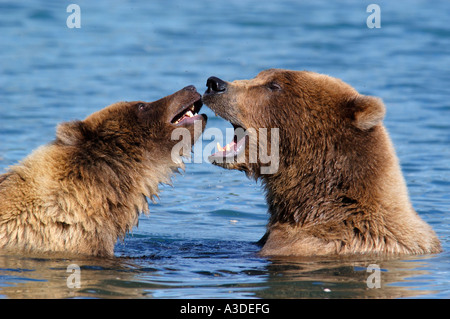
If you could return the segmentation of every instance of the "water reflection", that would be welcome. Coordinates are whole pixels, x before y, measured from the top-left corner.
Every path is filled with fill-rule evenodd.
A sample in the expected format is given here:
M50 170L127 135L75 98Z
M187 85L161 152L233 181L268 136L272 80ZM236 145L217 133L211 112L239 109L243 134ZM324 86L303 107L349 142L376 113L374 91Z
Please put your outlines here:
M262 298L391 298L412 297L425 294L433 293L433 291L421 290L412 290L408 283L419 276L429 274L425 268L427 264L427 260L433 256L424 257L411 257L404 259L383 260L371 258L355 258L326 259L320 258L312 259L290 258L292 257L273 258L267 267L268 273L268 288L256 292L256 296ZM380 270L380 288L369 288L370 283L374 283L374 275L376 270L368 271L368 265L377 265Z
M257 256L255 245L251 244L226 242L196 243L166 243L160 251L153 250L150 254L133 257L125 256L108 259L101 258L81 257L77 258L57 255L35 256L0 255L0 296L4 298L190 298L360 298L399 298L421 296L436 292L420 286L421 278L426 278L428 261L434 256L411 257L399 259L383 260L372 258L341 258L337 259L285 257L281 258L261 258ZM67 272L67 267L71 264L78 264L81 270L81 288L68 288L67 281L72 272ZM372 264L379 266L380 272L380 288L369 288L367 282L373 272L367 272L367 267ZM231 252L232 247L245 250ZM199 247L204 250L202 254L198 252ZM237 259L232 267L233 259Z
M104 298L113 297L138 297L142 288L112 289L109 283L113 281L122 282L125 287L127 282L133 279L136 270L132 265L118 259L77 258L52 255L44 256L29 256L0 255L0 297L7 298L70 298L92 296L100 296ZM81 288L68 288L67 281L72 272L67 272L67 267L71 264L78 264L81 269Z

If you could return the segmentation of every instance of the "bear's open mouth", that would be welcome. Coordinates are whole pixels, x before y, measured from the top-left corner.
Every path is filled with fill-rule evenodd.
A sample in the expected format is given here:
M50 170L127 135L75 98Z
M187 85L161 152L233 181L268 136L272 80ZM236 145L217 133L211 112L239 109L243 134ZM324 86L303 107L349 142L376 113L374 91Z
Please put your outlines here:
M244 128L238 125L232 123L234 130L234 136L232 141L223 147L217 142L217 147L218 151L209 156L210 161L215 161L219 159L229 158L233 157L234 158L241 154L245 149L245 144L247 140L247 135Z
M187 124L192 124L196 120L202 119L202 115L198 114L203 104L201 100L201 98L199 98L193 102L188 106L184 106L182 107L182 111L178 113L172 118L171 123L176 125Z

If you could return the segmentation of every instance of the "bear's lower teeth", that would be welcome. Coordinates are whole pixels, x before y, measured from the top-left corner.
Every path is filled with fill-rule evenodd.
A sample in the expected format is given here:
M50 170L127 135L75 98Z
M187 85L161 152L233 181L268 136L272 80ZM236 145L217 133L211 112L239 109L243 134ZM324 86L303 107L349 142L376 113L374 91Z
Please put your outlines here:
M221 143L217 143L217 147L218 151L222 152L226 151L227 152L231 150L233 146L234 149L235 144L234 142L230 142L230 143L226 145L223 147L219 144Z

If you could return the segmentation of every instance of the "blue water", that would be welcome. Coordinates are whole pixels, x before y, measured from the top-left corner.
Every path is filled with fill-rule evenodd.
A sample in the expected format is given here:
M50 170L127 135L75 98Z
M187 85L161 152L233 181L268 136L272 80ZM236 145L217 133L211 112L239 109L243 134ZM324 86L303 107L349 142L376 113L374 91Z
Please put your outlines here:
M206 163L188 163L185 175L177 175L172 186L163 186L158 204L150 204L151 215L140 217L139 227L116 247L116 258L111 259L10 255L0 253L0 297L7 298L115 298L403 298L450 298L450 292L450 93L450 32L449 21L450 3L446 1L376 1L381 9L381 28L368 29L366 6L374 1L270 1L85 1L0 1L0 173L24 157L37 147L52 140L58 122L85 118L90 113L119 100L155 100L192 83L203 92L207 77L214 75L226 80L252 78L261 70L273 67L316 71L343 79L362 93L382 97L387 107L386 125L394 142L415 209L436 230L445 250L440 254L388 260L359 259L353 260L286 258L260 258L255 243L264 234L267 217L267 209L261 187L238 172L224 170ZM81 7L81 29L68 29L66 7L74 2ZM81 288L67 288L68 264L78 264L81 269ZM377 264L381 269L381 288L367 288L368 264ZM217 127L224 131L230 125L205 108L209 117L208 128Z

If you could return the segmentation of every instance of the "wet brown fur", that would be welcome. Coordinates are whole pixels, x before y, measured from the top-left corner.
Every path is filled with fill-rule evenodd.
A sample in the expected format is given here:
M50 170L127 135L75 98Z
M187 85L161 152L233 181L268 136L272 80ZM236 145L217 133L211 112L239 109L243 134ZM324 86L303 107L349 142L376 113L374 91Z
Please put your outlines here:
M169 120L179 111L180 107L201 96L191 87L154 102L120 102L109 106L91 115L84 120L63 123L58 126L56 139L51 143L39 148L17 165L10 168L8 172L0 176L0 249L33 252L58 252L104 256L112 256L117 239L122 238L137 224L139 213L148 213L147 198L157 197L159 183L169 183L174 172L184 168L182 161L174 161L171 157L172 146L179 142L171 140L171 134L175 127ZM192 143L199 137L192 134ZM193 132L191 124L187 129ZM205 118L201 125L207 124Z
M439 241L430 226L423 221L413 209L394 149L382 121L386 110L380 99L362 95L341 80L312 72L271 69L262 72L252 80L244 80L227 83L227 91L219 94L204 94L203 101L216 113L233 123L246 128L280 128L280 167L275 174L260 175L261 164L242 163L228 164L218 164L230 169L239 169L262 181L265 188L270 217L265 236L261 240L261 255L326 255L377 254L386 255L435 253L441 250Z

